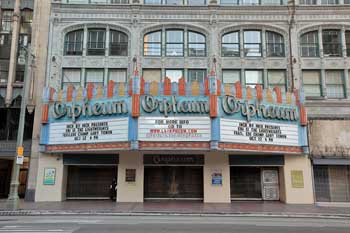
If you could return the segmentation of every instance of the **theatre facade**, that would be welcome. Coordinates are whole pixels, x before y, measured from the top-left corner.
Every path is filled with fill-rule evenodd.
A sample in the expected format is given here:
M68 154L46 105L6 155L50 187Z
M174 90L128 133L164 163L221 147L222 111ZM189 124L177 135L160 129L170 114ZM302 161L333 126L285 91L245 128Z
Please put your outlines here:
M313 203L312 180L310 161L306 155L308 151L306 126L307 120L302 97L298 91L291 93L282 91L278 86L273 89L263 89L260 84L254 88L241 86L240 81L233 84L222 84L217 78L213 69L203 83L187 82L182 78L176 83L167 78L162 82L145 82L136 69L134 75L126 84L110 80L106 86L96 85L89 83L86 88L69 86L62 89L46 88L43 97L40 148L41 154L38 164L38 174L35 201L60 201L68 199L100 199L109 198L109 186L114 178L118 181L117 202L141 202L151 200L199 200L205 202L231 202L231 200L272 200L290 203Z

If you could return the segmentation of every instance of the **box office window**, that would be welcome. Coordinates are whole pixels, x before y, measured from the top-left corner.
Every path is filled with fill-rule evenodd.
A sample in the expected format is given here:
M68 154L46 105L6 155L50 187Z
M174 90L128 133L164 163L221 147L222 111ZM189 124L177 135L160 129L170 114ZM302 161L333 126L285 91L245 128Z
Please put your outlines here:
M320 97L322 93L321 92L321 86L320 71L304 71L302 72L303 76L303 82L304 92L306 97Z
M80 87L81 85L81 69L78 69L64 68L62 74L62 88L66 87L70 85L72 85L76 88Z
M89 83L93 83L96 86L103 86L104 80L104 69L86 69L86 80L85 85L86 87Z
M222 73L222 82L225 84L233 84L237 82L240 82L240 77L241 71L239 70L223 70Z
M284 91L286 90L286 72L283 70L268 70L268 84L269 88L280 87L281 90Z
M161 69L143 69L143 78L145 82L153 82L153 81L157 82L161 82Z
M327 97L330 98L343 98L345 97L344 88L345 90L344 84L343 71L337 71L331 70L333 71L328 70L327 72L326 70L326 81Z
M126 72L127 72L126 69L109 69L108 72L108 80L111 80L115 82L126 82L126 75L127 77Z

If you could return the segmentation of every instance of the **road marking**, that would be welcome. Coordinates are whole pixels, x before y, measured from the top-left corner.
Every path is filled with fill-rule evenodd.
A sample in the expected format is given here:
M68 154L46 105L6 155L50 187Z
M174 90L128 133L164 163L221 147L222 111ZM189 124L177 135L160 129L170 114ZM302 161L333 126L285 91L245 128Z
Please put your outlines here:
M34 232L37 233L55 233L53 232L62 233L74 233L72 232L76 229L65 229L49 228L46 226L24 226L10 225L8 226L2 226L4 227L0 228L0 232L4 232L13 233L11 232L22 233Z

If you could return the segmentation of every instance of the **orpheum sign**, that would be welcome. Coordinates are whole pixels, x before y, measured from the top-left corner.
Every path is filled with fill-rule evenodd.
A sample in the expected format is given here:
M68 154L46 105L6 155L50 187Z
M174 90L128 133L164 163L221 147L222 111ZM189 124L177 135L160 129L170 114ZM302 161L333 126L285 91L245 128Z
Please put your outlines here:
M211 130L210 117L168 117L167 118L161 117L140 117L138 124L138 139L141 141L210 141Z

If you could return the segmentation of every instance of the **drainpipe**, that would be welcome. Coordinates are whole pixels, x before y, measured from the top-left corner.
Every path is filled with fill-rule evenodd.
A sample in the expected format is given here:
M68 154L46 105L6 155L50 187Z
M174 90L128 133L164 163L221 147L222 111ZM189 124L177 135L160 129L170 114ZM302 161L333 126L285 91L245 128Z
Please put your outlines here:
M9 69L6 94L5 104L8 108L11 105L13 93L13 84L15 77L16 72L17 54L19 37L20 21L20 0L15 0L13 19L12 35L10 56Z
M294 59L292 49L292 29L295 23L295 8L296 8L295 4L295 0L290 0L288 3L288 14L290 17L289 21L288 22L288 27L289 31L288 35L289 39L289 57L290 73L291 83L290 88L291 90L289 91L293 91L295 86L294 83Z

